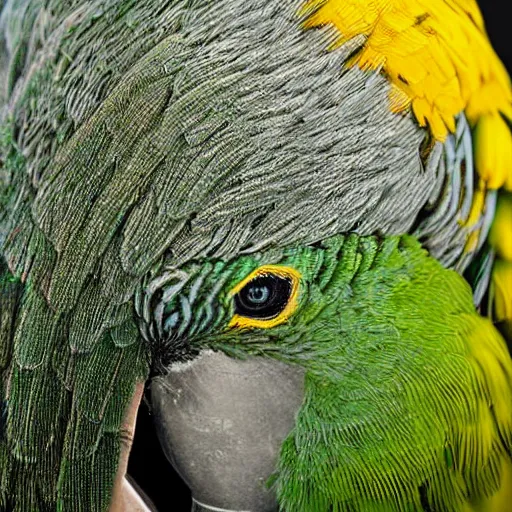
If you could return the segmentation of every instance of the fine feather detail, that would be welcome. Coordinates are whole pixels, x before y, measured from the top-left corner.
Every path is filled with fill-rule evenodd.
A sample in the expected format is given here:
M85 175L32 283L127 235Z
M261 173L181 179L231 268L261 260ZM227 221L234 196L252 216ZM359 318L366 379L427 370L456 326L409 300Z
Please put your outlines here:
M306 28L324 25L333 25L339 32L339 45L359 35L365 36L366 40L360 51L352 58L351 63L367 70L380 70L406 95L420 125L429 126L436 138L444 140L448 132L455 132L455 116L465 110L471 122L475 123L481 116L500 112L512 119L512 93L507 73L489 43L477 5L474 0L463 2L455 0L370 0L309 0L300 11L306 18L304 24Z
M8 399L5 436L0 444L1 485L0 508L22 512L56 508L87 512L106 509L118 454L120 419L136 380L147 376L147 350L127 317L137 282L165 255L175 267L208 255L228 259L265 247L316 242L336 233L352 230L386 235L408 231L435 186L434 169L423 169L417 150L426 134L415 125L413 114L441 132L441 122L420 102L403 116L390 112L385 99L391 93L396 100L394 111L402 111L412 103L383 77L354 68L341 71L348 57L366 38L356 37L326 56L323 52L326 33L301 32L294 10L278 1L265 6L245 1L193 2L67 2L50 0L40 12L40 2L7 1L10 100L3 121L2 142L6 163L0 172L10 199L0 213L0 235L8 268L22 281L25 292L19 303L1 296L3 368ZM485 151L496 151L486 130L504 126L496 116L481 127L482 162L486 162ZM486 187L496 186L501 179L481 167ZM469 15L481 32L483 24L473 7ZM450 117L439 115L446 128L452 128ZM497 480L490 477L482 483L494 489ZM433 18L417 19L426 28ZM483 408L483 425L491 425ZM496 371L494 364L482 363L490 371ZM502 95L485 94L482 101ZM481 199L473 217L479 218Z

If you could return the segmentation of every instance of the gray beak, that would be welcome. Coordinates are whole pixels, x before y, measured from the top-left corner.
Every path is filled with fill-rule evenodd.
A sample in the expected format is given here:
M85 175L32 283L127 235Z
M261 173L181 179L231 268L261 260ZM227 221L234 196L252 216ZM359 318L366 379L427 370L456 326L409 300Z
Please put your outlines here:
M304 369L259 356L243 360L232 359L221 353L205 350L194 361L173 365L168 374L154 379L151 385L151 398L158 435L166 456L192 490L195 512L274 512L278 509L275 493L265 485L275 469L282 443L294 426L296 414L302 404L304 392Z

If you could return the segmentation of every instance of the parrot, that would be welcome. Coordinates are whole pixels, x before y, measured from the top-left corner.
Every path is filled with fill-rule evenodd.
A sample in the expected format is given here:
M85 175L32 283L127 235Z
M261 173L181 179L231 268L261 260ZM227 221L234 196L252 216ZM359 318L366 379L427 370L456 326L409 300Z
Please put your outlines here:
M139 383L149 386L202 364L215 379L214 357L240 364L269 365L282 375L292 372L301 383L288 389L271 379L257 381L255 391L276 385L276 396L300 395L265 484L280 512L506 512L512 500L512 185L512 87L507 71L493 50L476 0L3 0L0 25L0 512L107 512L110 508L125 434L124 418ZM220 495L204 509L269 512L264 506L232 504L213 478L203 483ZM266 433L265 407L281 408L269 401L247 422ZM208 400L231 399L212 387ZM164 407L155 391L154 410Z

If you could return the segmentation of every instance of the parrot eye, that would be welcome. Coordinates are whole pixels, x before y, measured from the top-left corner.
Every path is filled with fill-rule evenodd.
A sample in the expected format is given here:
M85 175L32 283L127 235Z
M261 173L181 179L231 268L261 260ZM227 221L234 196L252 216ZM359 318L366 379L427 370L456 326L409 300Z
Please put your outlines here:
M287 304L292 290L292 283L289 278L273 275L261 275L248 283L234 296L235 310L235 314L242 315L251 318L266 319L273 318L283 311Z
M234 302L234 315L229 325L231 327L250 327L269 328L286 321L296 308L297 302L298 287L300 275L296 270L289 267L274 265L267 265L259 268L254 271L231 291Z

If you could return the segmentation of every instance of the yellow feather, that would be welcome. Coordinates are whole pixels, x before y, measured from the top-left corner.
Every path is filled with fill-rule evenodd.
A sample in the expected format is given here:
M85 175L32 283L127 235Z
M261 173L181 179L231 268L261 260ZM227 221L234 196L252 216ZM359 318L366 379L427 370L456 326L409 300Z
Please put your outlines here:
M492 276L492 294L494 302L494 314L496 323L512 319L512 261L498 260L495 264Z
M484 31L484 21L477 3L475 0L453 0L456 5L462 10L466 12L468 16L476 25L480 30Z
M493 113L482 116L478 121L475 132L475 162L477 170L480 176L485 182L489 189L496 189L502 187L505 183L512 168L512 135L506 122L499 113Z
M512 168L510 168L508 174L507 178L504 185L504 189L509 192L512 192Z
M512 464L510 458L506 457L502 457L501 481L500 488L496 494L490 498L475 506L472 510L475 512L510 512L512 501Z
M469 253L475 252L477 250L480 239L481 233L479 229L478 229L474 231L473 231L468 235L464 248L464 252ZM477 218L477 220L480 216L481 212L478 212L479 214Z
M366 70L381 70L388 77L394 86L400 88L409 96L421 126L429 125L434 136L439 140L444 140L448 132L453 130L455 116L465 109L471 122L475 124L482 115L502 113L512 118L512 92L509 78L504 67L494 52L486 35L481 15L475 0L308 0L301 12L311 13L304 25L309 28L325 25L333 26L344 41L359 35L367 36L366 42L359 55L350 61L350 65L357 65ZM398 107L395 101L393 111Z
M411 102L410 97L401 89L393 85L392 86L389 93L390 107L393 112L398 113L405 111L406 108L408 108Z
M490 232L489 237L489 242L496 252L498 257L508 261L512 261L512 194L503 193L500 197L498 203L496 212Z
M468 227L473 227L477 223L481 216L483 212L485 205L485 200L487 192L484 181L480 180L474 194L471 207L470 212L467 219L462 223Z

